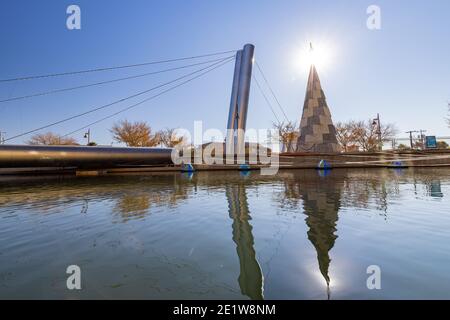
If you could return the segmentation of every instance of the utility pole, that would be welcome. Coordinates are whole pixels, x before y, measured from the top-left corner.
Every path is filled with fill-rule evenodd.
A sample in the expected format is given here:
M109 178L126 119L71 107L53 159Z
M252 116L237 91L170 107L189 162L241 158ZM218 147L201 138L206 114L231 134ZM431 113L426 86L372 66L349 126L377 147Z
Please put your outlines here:
M391 145L392 143L392 150L395 150L397 146L397 142L395 138L392 138Z
M405 133L409 133L410 137L410 146L412 150L413 148L413 138L412 133L415 133L419 131L415 130L410 130L412 131L408 131Z
M0 144L4 144L5 140L5 136L6 132L0 131Z
M377 113L377 117L374 119L373 120L372 125L375 126L375 125L377 126L377 130L376 133L378 137L379 149L380 152L382 149L382 135L381 128L380 117L379 113Z
M87 132L84 134L84 138L87 138L87 145L91 144L90 143L90 137L91 133L90 132L90 127Z
M424 133L428 130L424 130L420 129L419 132L421 141L422 149L425 149L425 135L422 133Z

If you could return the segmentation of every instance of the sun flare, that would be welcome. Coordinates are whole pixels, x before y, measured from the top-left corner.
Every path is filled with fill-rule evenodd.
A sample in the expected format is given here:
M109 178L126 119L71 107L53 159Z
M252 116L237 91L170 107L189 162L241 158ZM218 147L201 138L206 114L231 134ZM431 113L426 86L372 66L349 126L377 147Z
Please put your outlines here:
M327 43L318 41L314 42L312 41L306 43L302 46L296 51L295 60L296 69L303 74L309 72L311 65L315 65L315 67L322 71L329 68L333 60L333 55L334 51L332 46Z

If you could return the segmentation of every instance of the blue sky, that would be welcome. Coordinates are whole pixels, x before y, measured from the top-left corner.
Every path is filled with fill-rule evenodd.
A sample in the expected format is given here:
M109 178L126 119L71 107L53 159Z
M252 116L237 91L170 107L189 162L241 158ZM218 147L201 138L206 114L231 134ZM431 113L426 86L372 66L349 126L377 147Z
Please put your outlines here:
M450 95L450 64L448 60L450 49L450 1L248 1L99 1L21 1L2 1L0 8L0 34L2 41L0 67L0 78L68 71L136 63L237 49L248 43L256 45L256 59L262 66L289 118L300 121L307 75L296 68L298 48L309 41L332 43L333 59L325 70L318 70L334 122L352 119L367 119L380 113L382 122L395 122L401 133L413 129L426 129L428 134L450 135L450 131L444 120ZM112 138L108 130L115 121L122 119L147 121L153 128L180 127L191 129L195 120L204 120L204 127L225 129L231 89L233 65L229 64L197 80L121 115L91 127L93 141L110 145ZM165 74L13 102L0 103L0 130L11 136L119 99L177 77L196 69L190 69ZM0 99L53 89L84 84L186 64L178 64L153 66L65 77L4 83L0 83ZM253 128L270 128L274 117L254 84L251 93L247 126ZM63 134L127 106L132 102L124 103L51 128L55 132ZM67 30L66 25L66 7L75 3L81 7L81 30ZM374 3L381 8L381 30L372 31L366 28L366 8ZM27 136L9 142L22 143ZM82 142L82 132L75 135ZM279 119L282 113L277 109Z

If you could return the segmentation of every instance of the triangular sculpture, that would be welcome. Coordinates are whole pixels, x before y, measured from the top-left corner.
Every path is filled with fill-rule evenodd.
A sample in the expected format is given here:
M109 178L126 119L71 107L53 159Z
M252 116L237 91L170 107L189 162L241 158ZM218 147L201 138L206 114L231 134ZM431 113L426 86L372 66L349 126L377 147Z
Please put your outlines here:
M322 153L337 152L342 151L336 137L336 129L332 122L330 110L327 105L325 96L321 86L320 81L315 67L313 64L310 70L305 98L302 116L300 124L300 134L297 143L297 151L302 152L317 152Z

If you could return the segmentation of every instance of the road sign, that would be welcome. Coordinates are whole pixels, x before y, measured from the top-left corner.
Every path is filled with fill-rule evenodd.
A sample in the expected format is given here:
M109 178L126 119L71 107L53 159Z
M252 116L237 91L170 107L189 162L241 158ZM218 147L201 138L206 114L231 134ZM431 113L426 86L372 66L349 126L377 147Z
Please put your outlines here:
M437 148L437 143L436 136L426 136L425 139L425 145L427 149L433 148Z

